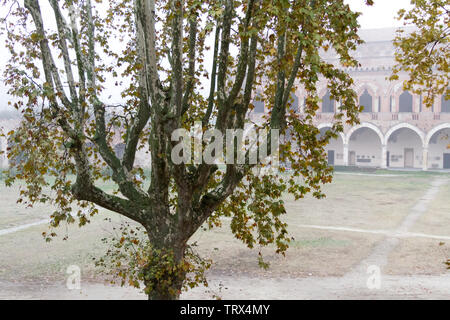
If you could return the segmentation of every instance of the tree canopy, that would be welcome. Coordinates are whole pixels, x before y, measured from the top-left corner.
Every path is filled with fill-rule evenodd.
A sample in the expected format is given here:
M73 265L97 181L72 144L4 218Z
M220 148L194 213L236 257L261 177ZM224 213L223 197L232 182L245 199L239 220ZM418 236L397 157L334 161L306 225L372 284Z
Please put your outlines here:
M190 253L189 239L203 224L212 227L220 224L223 216L231 217L231 231L250 248L275 244L279 253L286 251L290 239L282 218L285 211L282 195L289 192L298 200L310 192L317 198L324 197L320 185L330 182L332 170L327 164L324 146L343 129L344 124L358 123L357 95L352 89L353 81L344 68L359 65L350 53L359 45L357 16L342 0L206 0L76 0L22 1L3 0L8 12L2 27L10 57L4 74L9 93L16 98L10 103L24 115L20 127L7 134L16 142L9 152L9 158L26 153L9 171L7 185L18 179L26 182L19 201L31 205L37 202L51 203L58 209L51 214L51 226L56 227L62 222L86 224L100 207L116 212L140 224L142 228L124 229L110 256L117 275L135 286L143 283L149 298L164 299L177 298L183 285L195 286L208 263ZM172 141L173 131L182 128L190 130L201 122L201 130L214 129L224 135L228 129L244 129L251 125L259 130L278 130L288 138L282 139L279 149L280 169L264 171L271 163L215 164L203 162L175 163L170 155L179 141ZM338 103L332 128L322 135L313 123L320 103L317 86L320 79L325 79L332 99ZM306 93L302 114L293 111L291 94L301 87ZM265 104L267 111L257 123L252 117L253 100L256 96ZM336 66L324 60L320 53L332 49L339 59ZM140 151L147 155L147 165L136 165L136 156ZM268 146L268 155L274 155L270 136L257 147ZM118 140L124 147L121 157L113 150ZM113 193L102 187L102 180L115 185ZM286 163L291 169L290 175L284 173Z
M398 74L403 71L407 73L410 77L404 83L404 89L423 96L423 101L426 106L431 107L434 102L436 97L444 94L450 100L449 81L449 71L450 52L449 48L450 32L450 6L447 0L410 0L413 7L410 11L403 9L398 12L398 19L403 20L405 25L412 25L417 29L410 33L405 33L405 30L400 29L394 41L396 49L395 57L397 64L393 71L392 80L398 79Z

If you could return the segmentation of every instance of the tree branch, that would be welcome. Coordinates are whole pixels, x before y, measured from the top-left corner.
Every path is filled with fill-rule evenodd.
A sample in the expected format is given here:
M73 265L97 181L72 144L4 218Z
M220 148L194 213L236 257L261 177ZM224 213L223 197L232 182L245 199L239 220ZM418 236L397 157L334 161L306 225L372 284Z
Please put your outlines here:
M217 60L219 44L219 40L221 32L221 26L220 24L216 26L214 46L213 61L211 75L210 91L208 99L208 105L207 110L202 120L202 125L204 128L209 121L212 113L212 112L214 105L214 96L216 88L217 68Z
M189 52L188 57L189 61L188 72L188 80L186 86L182 104L182 110L181 114L183 114L187 111L189 107L188 103L194 86L195 78L195 60L196 48L197 26L198 22L197 21L197 14L195 11L190 18L189 25L190 25L189 32Z

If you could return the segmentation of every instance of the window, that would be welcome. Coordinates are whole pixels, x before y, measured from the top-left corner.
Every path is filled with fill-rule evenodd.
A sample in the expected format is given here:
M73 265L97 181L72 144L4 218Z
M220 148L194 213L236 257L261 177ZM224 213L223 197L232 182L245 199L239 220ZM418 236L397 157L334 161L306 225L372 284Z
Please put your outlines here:
M257 113L264 113L264 102L260 100L259 101L260 97L256 97L254 101L252 102L255 108L254 107L254 112Z
M288 103L290 104L290 110L292 110L296 113L298 113L299 107L299 100L297 96L293 93L291 93L291 98Z
M10 166L14 166L18 164L22 163L28 160L28 155L26 152L26 150L21 150L23 151L19 151L14 157L10 157L9 160L9 164ZM17 143L15 140L14 136L9 138L7 142L7 146L11 149L15 147Z
M446 95L444 93L441 98L441 112L448 113L450 113L450 100L448 99L446 99Z
M322 112L325 113L334 113L334 108L335 102L331 97L331 95L329 91L328 90L324 97L323 95L322 102Z
M402 93L399 98L399 112L412 112L412 104L413 98L411 94L407 91L406 91Z
M114 151L117 157L121 160L122 160L125 152L125 147L127 146L123 143L118 143L118 144L114 146Z
M359 103L362 107L363 105L363 112L372 112L372 97L369 93L367 89L366 89L362 95L360 96Z

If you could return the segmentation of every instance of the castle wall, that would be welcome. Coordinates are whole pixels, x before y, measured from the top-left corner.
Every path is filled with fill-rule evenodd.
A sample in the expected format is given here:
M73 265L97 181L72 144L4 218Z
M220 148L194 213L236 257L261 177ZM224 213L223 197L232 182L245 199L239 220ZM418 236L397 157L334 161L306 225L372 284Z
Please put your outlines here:
M0 169L3 169L8 167L7 150L7 142L5 138L1 137L0 138Z

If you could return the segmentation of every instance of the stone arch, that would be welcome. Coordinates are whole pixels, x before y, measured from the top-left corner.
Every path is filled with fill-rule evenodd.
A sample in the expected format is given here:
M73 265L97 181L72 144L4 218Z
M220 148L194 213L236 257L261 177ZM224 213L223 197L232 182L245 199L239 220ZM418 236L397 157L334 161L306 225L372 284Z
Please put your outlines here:
M358 96L360 96L365 92L363 91L367 90L369 94L373 97L374 97L378 96L381 90L380 89L377 84L372 82L365 81L356 85L356 91Z
M425 135L422 130L421 130L415 126L408 123L400 123L390 128L385 135L385 141L387 156L387 166L393 168L423 168L426 164L427 160L424 151Z
M329 89L327 83L325 82L320 82L317 86L317 94L319 98L325 95Z
M450 123L443 123L431 129L426 135L424 142L424 146L426 147L429 145L430 141L434 134L435 134L441 130L444 129L450 129Z
M338 137L329 140L328 144L323 148L326 153L327 159L329 165L345 165L344 157L345 158L344 154L345 150L344 146L345 136L342 132L339 132ZM325 133L322 131L327 131L328 129L333 127L333 123L321 123L316 127L320 130L320 134Z
M449 147L450 143L450 123L443 123L436 126L429 131L426 136L425 141L426 144L424 149L428 160L426 164L427 168L438 169L450 169L450 151Z
M369 90L365 89L363 93L360 95L359 96L359 105L363 106L363 108L364 108L362 112L367 113L373 112L374 106L374 95L370 94Z
M385 135L384 144L387 145L390 137L394 132L400 129L405 128L410 129L417 133L419 137L421 140L423 146L425 146L425 135L422 130L421 130L415 126L408 123L400 123L390 128Z
M368 94L371 98L370 103L371 107L367 110L368 109L364 109L363 112L380 112L379 99L381 90L377 83L369 82L366 81L356 86L356 90L358 97L358 104L364 106L365 102L364 99L364 95Z
M384 136L380 129L375 125L371 123L367 122L364 122L351 128L347 133L345 140L345 144L347 144L348 146L351 137L353 133L359 129L363 128L367 128L372 130L377 134L380 139L380 143L383 144L384 144Z
M346 138L346 150L348 150L347 159L347 164L350 166L373 167L379 167L383 166L383 145L384 137L379 127L369 122L364 122L351 128L348 132Z
M317 128L320 130L326 128L332 128L333 124L331 123L322 123L317 126ZM346 139L345 134L341 132L339 134L341 138L343 143L345 143Z
M399 81L400 82L394 82L387 87L385 93L385 95L390 96L399 96L403 90L403 83Z

